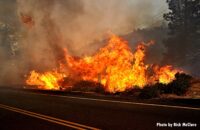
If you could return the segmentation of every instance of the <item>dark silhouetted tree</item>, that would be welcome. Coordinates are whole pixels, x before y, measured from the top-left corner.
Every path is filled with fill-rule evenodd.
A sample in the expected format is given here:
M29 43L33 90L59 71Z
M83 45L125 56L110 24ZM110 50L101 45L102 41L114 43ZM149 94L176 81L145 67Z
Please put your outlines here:
M168 38L164 41L167 48L168 49L165 55L163 63L177 64L182 65L187 64L188 61L192 62L191 60L195 59L196 56L200 55L200 54L196 54L200 52L200 0L167 0L168 5L170 10L168 13L164 14L164 19L168 22L169 34Z

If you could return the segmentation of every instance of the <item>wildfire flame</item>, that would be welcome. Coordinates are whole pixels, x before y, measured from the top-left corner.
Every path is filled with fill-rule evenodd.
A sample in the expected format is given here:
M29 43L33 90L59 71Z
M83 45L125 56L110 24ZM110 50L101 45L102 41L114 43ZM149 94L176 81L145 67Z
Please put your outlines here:
M99 50L97 53L92 56L87 56L82 58L78 58L71 56L66 50L65 53L66 65L62 64L56 71L51 71L43 73L37 73L36 71L32 71L30 75L26 81L27 84L32 85L37 85L41 88L46 89L58 89L62 86L62 87L66 86L62 83L67 75L60 70L66 67L72 77L76 77L77 79L94 81L95 82L99 82L105 86L105 90L112 93L117 92L125 91L127 89L136 87L143 87L149 84L154 84L158 82L166 84L172 81L175 77L175 74L179 71L168 65L161 67L157 65L145 64L144 59L145 61L145 54L147 47L153 44L153 42L146 43L141 43L137 45L136 49L133 53L127 44L129 43L116 35L112 35L108 41L107 45Z
M46 89L60 89L59 81L60 82L61 82L65 76L64 74L59 73L56 71L45 72L44 74L37 73L36 71L31 71L31 74L29 78L28 79L27 81L26 79L26 83L30 85L36 85L39 87L37 88Z

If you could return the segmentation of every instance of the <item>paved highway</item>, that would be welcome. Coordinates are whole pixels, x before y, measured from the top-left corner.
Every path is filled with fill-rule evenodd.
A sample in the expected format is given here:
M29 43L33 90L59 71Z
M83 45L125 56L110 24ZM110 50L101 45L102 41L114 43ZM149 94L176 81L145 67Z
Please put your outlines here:
M36 93L18 90L8 89L0 89L0 130L57 130L80 129L91 129L130 130L151 130L164 128L165 129L172 129L168 126L165 126L166 123L175 123L179 124L185 123L196 124L197 126L184 127L188 129L199 129L200 117L200 108L196 107L185 107L162 105L151 104L130 102L131 101L119 101L108 99L88 98L81 96L63 96L46 94ZM173 127L175 130L179 126L175 126ZM182 126L178 128L181 130L184 126Z

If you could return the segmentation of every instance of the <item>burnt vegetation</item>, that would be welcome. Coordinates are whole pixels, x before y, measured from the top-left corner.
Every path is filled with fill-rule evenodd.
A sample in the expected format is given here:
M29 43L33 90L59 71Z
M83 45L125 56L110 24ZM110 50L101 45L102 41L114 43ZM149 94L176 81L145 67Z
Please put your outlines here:
M174 79L171 83L167 84L158 83L154 85L150 85L146 86L142 89L140 95L139 93L139 98L145 99L158 97L162 94L174 94L180 96L186 94L187 91L190 86L190 84L192 77L189 75L182 73L177 73L175 76L175 81Z
M192 78L192 77L186 74L181 73L181 74L178 73L174 76L177 78L170 83L164 87L162 88L161 86L163 93L169 94L167 93L172 93L177 95L181 95L185 94L190 86L190 82Z
M72 88L71 91L90 92L100 93L102 94L111 95L130 96L135 97L141 99L159 98L162 94L172 94L176 95L181 96L185 95L190 86L192 78L191 76L184 73L177 73L174 80L168 84L157 83L153 85L147 85L143 88L138 88L140 87L135 86L132 88L122 92L110 93L109 93L105 91L105 86L99 83L91 81L86 81L82 80L78 82L75 83Z
M87 92L91 92L104 93L104 86L102 84L95 82L91 81L87 81L81 80L83 81L80 81L74 84L72 88L72 91L76 91Z

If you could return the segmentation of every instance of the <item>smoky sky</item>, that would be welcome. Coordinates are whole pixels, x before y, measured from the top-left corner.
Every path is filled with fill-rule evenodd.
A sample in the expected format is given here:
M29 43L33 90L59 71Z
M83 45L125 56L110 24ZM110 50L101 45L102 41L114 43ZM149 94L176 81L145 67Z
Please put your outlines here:
M129 32L133 30L134 28L143 27L150 25L162 18L162 14L159 12L167 9L164 2L158 2L161 0L154 0L154 2L147 0L140 1L130 0L108 0L104 1L94 0L91 3L91 0L61 0L57 1L51 0L46 0L41 1L37 0L20 0L17 2L18 6L18 13L23 12L30 15L35 19L36 25L32 32L41 35L45 29L47 29L43 26L56 29L64 43L61 43L61 46L67 47L74 55L86 54L90 52L88 48L92 44L94 40L100 40L105 37L107 31L111 31L116 34L124 34ZM48 26L49 22L53 23L53 26L49 25ZM153 18L157 17L156 20ZM60 44L59 42L55 44Z
M0 0L0 76L0 83L11 83L16 84L24 81L26 75L31 70L43 71L52 69L58 67L58 63L62 62L64 55L63 48L67 48L70 54L77 56L89 55L94 53L99 48L103 46L102 42L108 35L108 31L118 35L126 35L138 28L146 28L162 24L162 14L167 11L167 3L163 0L88 0Z

